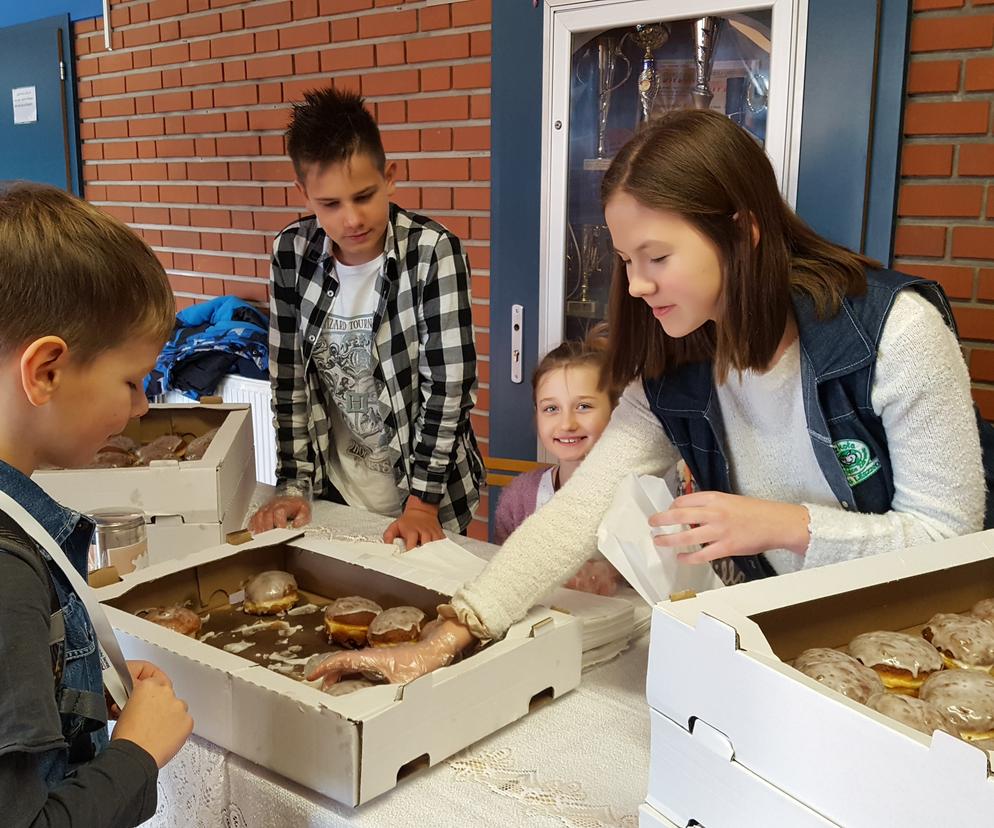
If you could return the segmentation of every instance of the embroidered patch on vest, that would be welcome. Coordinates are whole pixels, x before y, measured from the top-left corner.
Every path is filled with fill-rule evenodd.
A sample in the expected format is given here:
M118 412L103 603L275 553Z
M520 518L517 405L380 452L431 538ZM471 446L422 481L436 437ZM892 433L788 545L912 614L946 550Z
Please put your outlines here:
M842 439L832 444L850 486L855 486L863 482L880 470L881 464L879 460L871 455L869 447L862 441L851 439Z

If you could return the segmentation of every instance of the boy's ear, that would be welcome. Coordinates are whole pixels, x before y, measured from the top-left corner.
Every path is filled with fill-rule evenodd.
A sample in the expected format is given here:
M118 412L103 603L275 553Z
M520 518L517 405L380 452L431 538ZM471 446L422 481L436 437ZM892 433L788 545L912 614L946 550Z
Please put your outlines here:
M46 336L31 342L24 350L20 359L20 367L22 386L27 398L32 405L38 407L48 403L61 382L69 361L69 347L62 338L55 336Z
M391 196L395 193L395 189L397 169L397 161L390 161L385 165L384 172L384 176L387 185L386 189L387 195Z
M294 180L294 185L298 192L300 193L308 207L310 207L310 202L309 202L306 190L304 186L299 179L295 177Z

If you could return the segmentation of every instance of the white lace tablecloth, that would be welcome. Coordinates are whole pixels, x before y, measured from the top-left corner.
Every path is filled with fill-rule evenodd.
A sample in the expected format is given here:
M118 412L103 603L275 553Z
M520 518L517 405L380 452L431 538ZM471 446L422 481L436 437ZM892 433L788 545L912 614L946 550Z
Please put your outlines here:
M617 659L585 673L580 687L450 758L399 783L395 789L355 809L326 798L194 736L159 776L159 810L146 825L168 828L320 828L335 826L382 826L390 828L445 826L528 826L556 828L637 828L637 808L646 796L649 751L649 723L644 691L648 641L644 635ZM316 530L338 536L376 536L387 525L385 518L321 502L315 508ZM493 547L453 536L474 552L484 554Z

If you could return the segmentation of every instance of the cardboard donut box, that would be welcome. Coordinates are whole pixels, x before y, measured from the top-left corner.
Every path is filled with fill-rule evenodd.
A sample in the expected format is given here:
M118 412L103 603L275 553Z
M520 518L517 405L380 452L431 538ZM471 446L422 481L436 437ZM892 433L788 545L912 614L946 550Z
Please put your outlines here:
M362 595L387 606L415 605L431 617L464 580L457 568L436 568L399 556L391 545L306 539L298 530L272 530L241 545L221 545L128 574L119 582L96 590L128 659L147 659L167 671L179 696L187 701L199 736L347 805L358 805L394 787L405 774L436 763L521 717L547 699L556 698L579 685L582 625L575 617L536 606L524 620L512 626L504 638L457 662L404 685L382 684L337 697L239 655L155 625L134 613L146 608L186 603L200 613L226 610L237 598L245 579L258 572L275 569L293 572L303 599L318 604L343 595Z
M976 601L994 595L994 530L909 549L722 589L687 600L660 603L654 610L647 681L652 751L647 808L680 826L696 824L709 828L785 825L812 826L989 826L994 818L994 780L988 751L939 731L929 737L838 694L790 667L788 663L809 646L842 648L859 633L882 629L918 632L936 612L967 612Z
M219 429L201 460L154 460L149 466L101 469L65 469L36 471L31 478L60 503L82 512L105 507L136 507L146 512L149 560L152 564L173 556L222 544L228 534L243 527L256 483L251 411L247 404L189 404L153 405L145 415L130 421L123 433L140 444L170 433L202 435L213 428Z

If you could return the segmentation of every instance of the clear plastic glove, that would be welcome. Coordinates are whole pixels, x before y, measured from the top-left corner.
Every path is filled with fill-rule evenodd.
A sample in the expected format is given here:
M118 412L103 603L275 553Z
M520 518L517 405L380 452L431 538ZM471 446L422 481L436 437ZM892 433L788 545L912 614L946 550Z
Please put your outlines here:
M573 577L564 584L565 588L606 596L613 596L617 591L622 579L620 574L608 560L588 560Z
M388 526L383 536L384 543L390 544L399 539L403 542L407 550L445 537L442 527L438 519L438 506L424 503L413 494L408 499L402 515Z
M400 684L409 682L421 676L452 663L458 656L474 639L466 627L455 621L448 620L426 624L419 641L390 647L368 648L350 652L340 652L331 655L318 664L306 677L309 682L323 677L322 689L325 689L339 681L342 676L360 673L370 678Z
M279 496L272 499L258 509L250 519L249 528L252 533L257 534L275 528L297 528L307 525L311 519L311 504L306 498L295 496Z

